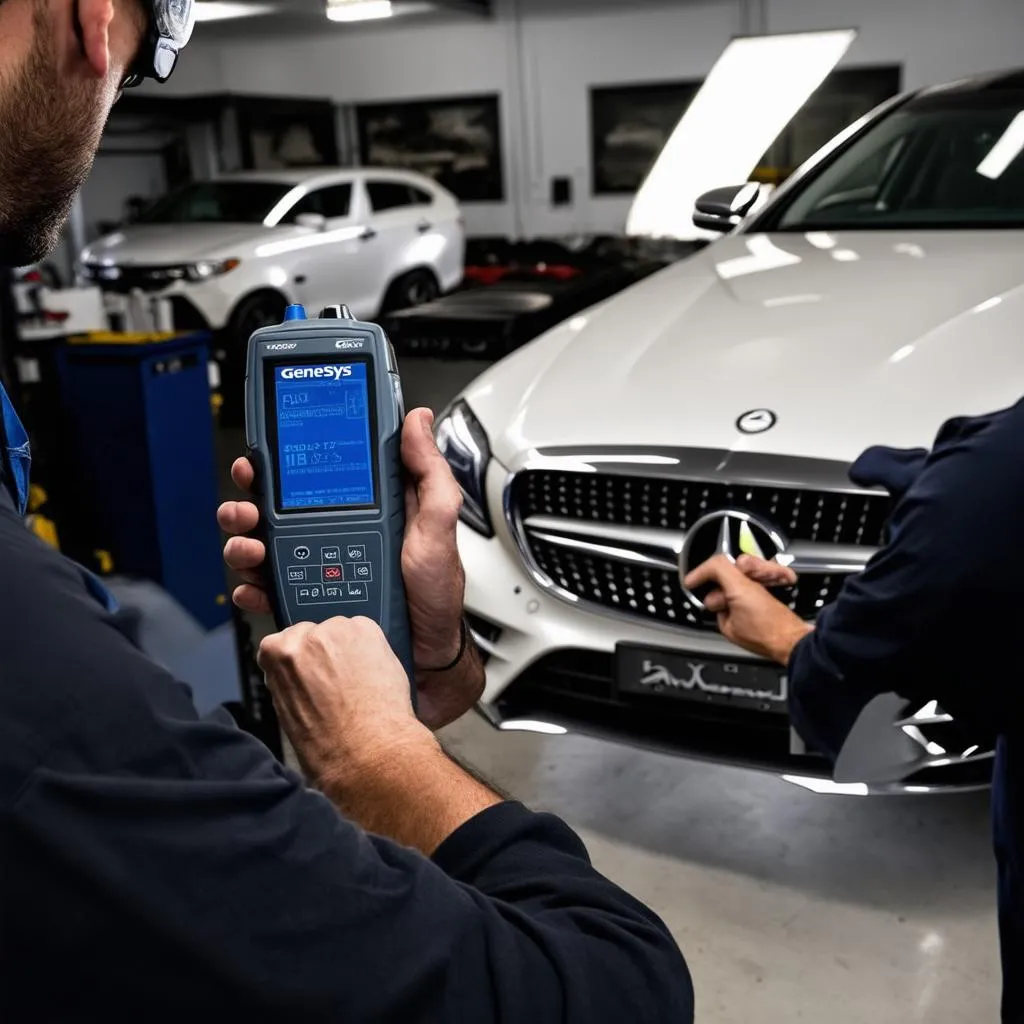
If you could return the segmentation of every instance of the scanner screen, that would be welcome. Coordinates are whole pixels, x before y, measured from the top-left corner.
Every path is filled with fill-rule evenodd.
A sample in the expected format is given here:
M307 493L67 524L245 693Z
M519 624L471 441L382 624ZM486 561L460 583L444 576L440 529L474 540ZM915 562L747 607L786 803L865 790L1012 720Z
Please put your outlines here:
M274 366L274 408L276 415L276 458L278 474L278 508L280 512L319 511L373 507L377 504L373 460L375 431L372 416L369 364L364 362L330 361Z

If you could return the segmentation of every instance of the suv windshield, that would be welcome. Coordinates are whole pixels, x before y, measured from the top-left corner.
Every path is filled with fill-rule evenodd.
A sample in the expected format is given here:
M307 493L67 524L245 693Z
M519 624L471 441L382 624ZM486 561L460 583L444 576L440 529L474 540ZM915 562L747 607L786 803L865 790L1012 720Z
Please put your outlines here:
M164 197L138 218L137 223L164 224L203 223L232 223L253 224L262 223L279 201L291 190L292 186L276 182L225 181L193 183Z
M784 230L1024 227L1024 94L1015 91L978 96L926 97L902 107L877 124L817 174L778 210L770 213L759 230Z

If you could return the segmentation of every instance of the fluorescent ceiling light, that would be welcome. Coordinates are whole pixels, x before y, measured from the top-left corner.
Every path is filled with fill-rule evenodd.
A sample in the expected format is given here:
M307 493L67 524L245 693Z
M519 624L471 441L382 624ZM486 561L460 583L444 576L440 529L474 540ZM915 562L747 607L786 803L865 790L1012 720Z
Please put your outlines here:
M210 22L256 16L269 13L272 9L269 5L262 3L246 3L224 2L224 0L205 0L196 4L196 22Z
M636 198L628 220L627 233L632 235L689 239L716 237L713 233L696 229L691 221L696 199L709 189L746 182L763 155L840 60L858 34L853 30L739 38L728 46L680 122Z
M394 13L392 0L327 0L327 17L331 20L337 22L354 22L384 19L392 17Z
M979 174L993 180L1000 178L1010 165L1024 150L1024 111L1021 111L1013 120L976 170Z

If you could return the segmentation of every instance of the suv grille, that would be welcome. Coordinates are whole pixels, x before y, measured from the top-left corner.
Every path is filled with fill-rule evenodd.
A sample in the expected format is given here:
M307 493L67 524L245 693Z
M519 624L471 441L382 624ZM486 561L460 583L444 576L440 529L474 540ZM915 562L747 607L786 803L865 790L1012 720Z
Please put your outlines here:
M82 275L105 291L126 294L138 289L147 292L163 291L176 281L187 279L185 266L129 266L109 268L93 264L82 267Z
M875 549L883 544L893 502L885 495L840 493L792 488L736 485L599 474L540 470L521 473L513 483L512 507L521 522L536 516L684 532L705 515L724 509L742 509L778 527L792 540ZM713 619L694 608L683 593L677 571L638 562L632 563L554 541L525 529L524 538L534 564L564 591L592 604L664 623L699 628L715 628ZM805 575L788 596L789 606L803 618L810 621L838 596L846 574Z

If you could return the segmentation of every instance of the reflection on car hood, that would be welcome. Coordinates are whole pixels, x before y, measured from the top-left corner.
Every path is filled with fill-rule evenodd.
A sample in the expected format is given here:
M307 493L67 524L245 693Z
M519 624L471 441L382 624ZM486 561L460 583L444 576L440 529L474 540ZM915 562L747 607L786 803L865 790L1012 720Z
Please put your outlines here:
M599 445L676 446L746 450L851 461L870 444L928 445L946 418L1000 408L1024 394L1024 231L986 232L854 232L811 235L731 236L629 290L585 317L577 317L510 357L472 384L465 395L490 434L496 456L507 462L532 448ZM777 426L760 436L743 435L735 426L742 413L766 407L778 416Z
M264 239L269 230L260 225L212 224L131 225L90 245L82 254L82 262L95 262L108 261L117 265L170 265L208 258L241 257L247 254L249 247Z

